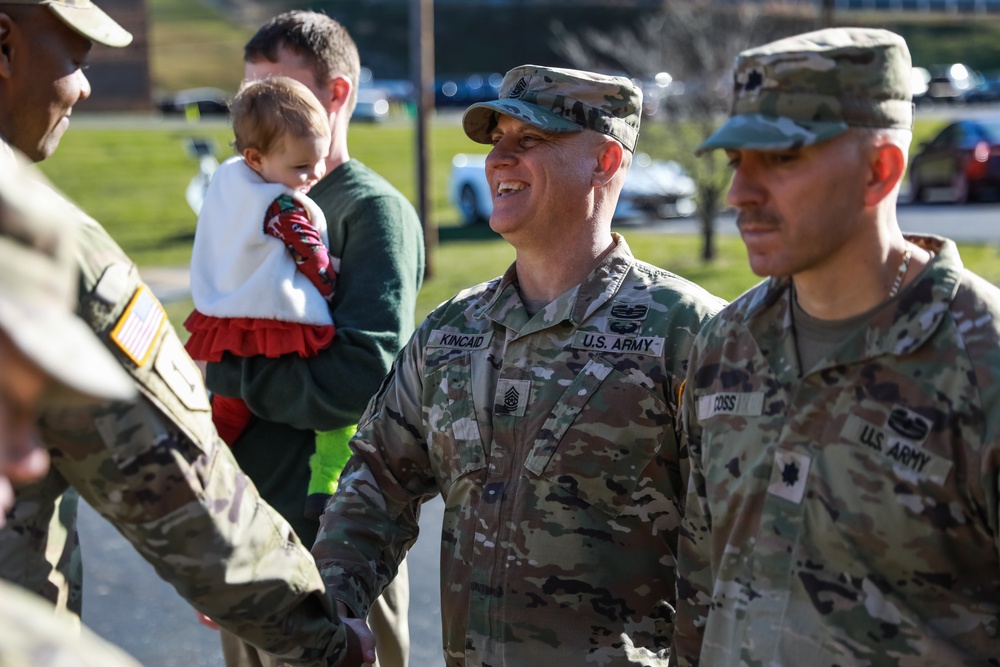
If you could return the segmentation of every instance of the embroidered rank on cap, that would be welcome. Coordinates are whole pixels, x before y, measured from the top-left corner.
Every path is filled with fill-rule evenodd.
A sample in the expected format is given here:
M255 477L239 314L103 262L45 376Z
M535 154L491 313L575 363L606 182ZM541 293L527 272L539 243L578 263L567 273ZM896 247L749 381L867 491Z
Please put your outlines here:
M514 99L520 98L526 91L528 86L529 78L523 77L523 75L513 87L508 97Z
M578 349L618 353L642 354L657 357L662 356L664 341L663 337L643 336L630 336L581 331L576 333L572 347Z
M167 318L164 309L146 286L141 284L109 336L121 350L139 367L146 363L158 334Z

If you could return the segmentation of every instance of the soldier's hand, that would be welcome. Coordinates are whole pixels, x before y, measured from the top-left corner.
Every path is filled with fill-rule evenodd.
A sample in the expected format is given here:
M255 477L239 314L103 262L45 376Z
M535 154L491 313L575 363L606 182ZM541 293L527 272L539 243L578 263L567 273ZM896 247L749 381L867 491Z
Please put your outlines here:
M344 665L357 664L371 665L376 661L375 638L365 620L351 617L351 613L344 603L337 601L337 612L346 627L348 638L348 647L349 659ZM357 653L360 653L361 663L350 662L350 659L358 659Z

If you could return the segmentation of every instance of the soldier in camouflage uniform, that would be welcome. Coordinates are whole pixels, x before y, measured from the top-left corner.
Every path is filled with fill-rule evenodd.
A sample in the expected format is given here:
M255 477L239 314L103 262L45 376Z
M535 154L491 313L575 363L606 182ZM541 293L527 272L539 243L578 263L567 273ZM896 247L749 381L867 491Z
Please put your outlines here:
M49 463L47 454L39 445L35 418L42 403L54 404L92 402L96 400L133 400L136 393L132 381L84 323L73 314L77 277L72 255L74 229L65 216L73 212L40 181L38 175L6 161L0 184L0 528L13 498L11 484L31 483L44 475ZM52 604L11 584L0 582L0 665L7 667L36 667L44 665L75 665L91 667L136 667L137 663L125 654L61 618L55 619Z
M1000 662L1000 290L964 269L953 242L939 237L902 235L894 212L911 136L910 56L902 38L884 30L831 29L793 37L741 53L736 64L733 115L699 150L725 149L735 168L728 202L739 210L738 223L755 273L770 277L727 307L698 335L682 402L691 469L679 547L676 652L682 665L801 665L986 666Z
M507 72L498 101L473 105L464 115L464 130L476 142L494 144L485 168L496 201L490 223L516 250L516 261L503 276L464 291L437 308L417 329L367 410L352 444L355 453L326 512L313 553L335 598L362 618L417 536L420 504L441 493L445 503L441 574L444 655L449 666L666 665L672 631L675 551L683 477L678 461L678 396L690 345L701 326L722 303L683 278L634 259L624 239L610 231L611 219L638 135L642 93L626 78L528 65Z
M74 255L80 270L78 311L133 379L139 399L47 410L40 419L41 432L54 464L44 487L58 492L73 486L97 511L110 521L182 596L221 625L288 662L298 664L353 665L375 655L370 640L363 649L356 634L339 621L311 557L285 521L265 503L215 434L200 374L183 349L160 304L140 279L135 266L98 224L74 207L70 222L79 229ZM2 0L0 12L0 137L36 161L51 155L67 125L70 108L91 91L82 70L93 41L121 47L132 37L88 0ZM12 579L36 585L45 578L22 578L43 566L47 517L52 515L52 494L32 496L35 523L2 544L6 551L25 556L26 565ZM10 165L0 162L0 177L5 177ZM12 150L0 142L0 159ZM20 516L17 503L11 513Z

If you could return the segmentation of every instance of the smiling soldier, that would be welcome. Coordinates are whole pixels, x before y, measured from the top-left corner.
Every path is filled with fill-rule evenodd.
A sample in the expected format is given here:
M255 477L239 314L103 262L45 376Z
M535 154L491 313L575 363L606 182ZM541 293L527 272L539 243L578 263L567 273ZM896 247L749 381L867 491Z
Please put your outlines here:
M690 343L721 302L678 276L636 260L624 240L609 227L637 139L642 95L628 79L528 65L507 72L498 101L472 105L464 116L464 130L475 141L493 146L485 165L494 203L490 226L515 248L516 260L504 275L459 294L433 311L404 349L363 418L337 495L328 507L313 552L331 592L357 616L362 618L416 538L421 504L440 493L446 506L442 536L442 610L445 661L449 665L666 665L672 631L675 547L683 480L679 462L677 403Z

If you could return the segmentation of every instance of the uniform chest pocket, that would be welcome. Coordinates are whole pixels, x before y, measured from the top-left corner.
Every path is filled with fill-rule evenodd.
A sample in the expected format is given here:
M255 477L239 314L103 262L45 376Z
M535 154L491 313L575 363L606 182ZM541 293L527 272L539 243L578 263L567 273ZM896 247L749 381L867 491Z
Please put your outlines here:
M473 392L471 357L470 353L463 353L452 358L442 365L429 372L424 381L424 405L429 407L426 412L429 456L439 480L447 481L448 486L458 478L486 467L487 457L477 418Z
M618 516L638 491L647 467L667 440L664 436L673 424L667 405L662 399L600 358L590 360L566 390L546 420L524 465L528 469L608 515Z

